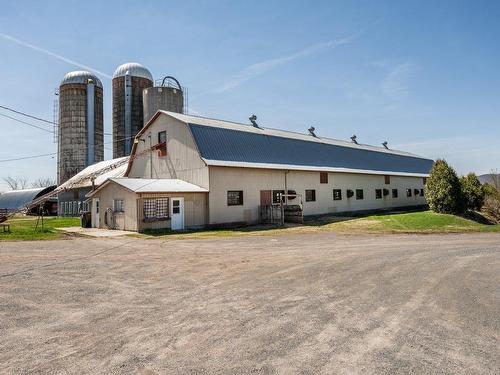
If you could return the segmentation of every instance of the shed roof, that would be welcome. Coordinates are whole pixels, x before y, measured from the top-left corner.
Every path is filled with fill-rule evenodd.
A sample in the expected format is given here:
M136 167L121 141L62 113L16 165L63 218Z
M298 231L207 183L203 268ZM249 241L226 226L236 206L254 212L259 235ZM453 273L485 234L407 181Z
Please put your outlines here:
M254 126L207 118L186 115L170 112L162 111L160 112L188 124L202 158L209 165L262 168L314 170L337 171L341 172L386 174L420 176L427 176L433 164L433 160L416 155L407 152L369 145L361 144L281 130Z
M208 192L208 189L206 189L179 179L156 179L128 178L124 177L122 178L111 178L109 179L97 189L86 195L90 196L105 187L108 183L112 182L122 186L131 191L137 193L181 193Z
M29 204L38 197L50 192L56 188L56 186L49 186L51 187L35 188L31 189L15 190L5 192L0 195L0 209L7 210L15 210L24 207Z

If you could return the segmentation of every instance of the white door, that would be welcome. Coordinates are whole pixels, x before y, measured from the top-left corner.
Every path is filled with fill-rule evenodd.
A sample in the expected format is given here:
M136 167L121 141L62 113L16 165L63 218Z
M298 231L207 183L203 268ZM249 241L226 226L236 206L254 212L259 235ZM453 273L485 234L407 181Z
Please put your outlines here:
M183 196L178 198L171 198L170 212L171 220L171 230L184 230L184 200Z
M97 228L99 228L100 221L99 220L99 198L93 198L92 201L92 214L91 212L92 227Z

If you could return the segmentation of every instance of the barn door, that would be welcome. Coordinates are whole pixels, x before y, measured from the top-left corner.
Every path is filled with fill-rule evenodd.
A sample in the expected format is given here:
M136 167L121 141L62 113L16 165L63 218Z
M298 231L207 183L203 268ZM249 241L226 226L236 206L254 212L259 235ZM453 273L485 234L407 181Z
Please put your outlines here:
M266 206L271 205L271 199L272 195L271 190L261 190L260 193L260 205L262 206Z

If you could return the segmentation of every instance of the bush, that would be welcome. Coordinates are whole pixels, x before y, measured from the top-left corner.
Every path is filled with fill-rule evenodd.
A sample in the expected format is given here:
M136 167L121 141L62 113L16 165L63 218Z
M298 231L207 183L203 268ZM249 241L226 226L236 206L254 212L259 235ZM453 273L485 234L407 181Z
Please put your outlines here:
M485 197L485 193L481 184L477 177L474 173L470 173L466 176L461 176L460 181L464 208L477 211L481 209L484 203Z
M445 161L440 159L435 162L431 170L430 175L426 183L426 198L430 208L432 210L439 213L447 213L451 214L463 212L464 208L460 182L453 168L448 165Z
M500 222L500 190L494 186L487 183L483 185L483 191L485 194L485 201L483 207L483 212L496 222Z

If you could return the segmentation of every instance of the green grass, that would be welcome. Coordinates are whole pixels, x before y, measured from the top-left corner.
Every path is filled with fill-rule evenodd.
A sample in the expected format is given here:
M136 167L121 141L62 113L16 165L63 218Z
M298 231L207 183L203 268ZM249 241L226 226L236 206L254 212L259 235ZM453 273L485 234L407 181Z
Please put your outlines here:
M366 217L326 224L325 227L331 230L343 231L369 232L367 233L378 232L415 233L451 233L474 232L500 232L500 225L483 224L464 217L446 214L440 214L429 211L424 211L420 212L400 213L374 215Z
M36 221L37 223L37 217L29 216L22 216L9 219L5 224L10 224L11 233L4 233L2 228L0 228L0 241L13 241L20 240L24 241L31 240L46 240L59 239L65 236L64 234L54 229L57 228L75 226L80 226L80 218L45 217L43 229L39 227L35 232Z
M500 232L500 225L487 225L459 216L435 213L431 211L420 211L404 213L380 214L361 217L324 217L320 219L309 220L303 225L287 225L283 228L268 226L253 226L242 228L210 230L202 230L186 232L157 231L140 234L132 234L131 236L148 239L154 238L183 239L203 239L225 237L271 235L295 234L304 233L316 233L328 231L342 233L366 233L370 234L383 233L454 233L477 232Z

